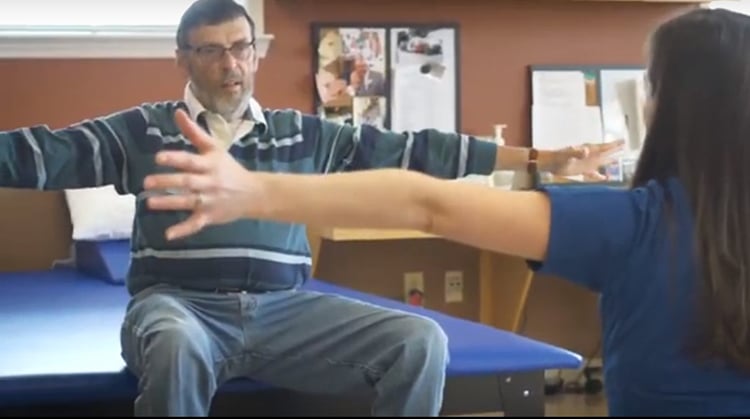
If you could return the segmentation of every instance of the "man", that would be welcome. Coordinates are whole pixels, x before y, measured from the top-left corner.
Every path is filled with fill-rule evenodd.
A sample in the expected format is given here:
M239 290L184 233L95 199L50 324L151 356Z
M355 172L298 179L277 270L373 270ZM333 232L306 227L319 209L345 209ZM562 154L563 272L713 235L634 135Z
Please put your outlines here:
M226 149L248 169L260 171L322 173L378 167L404 167L441 177L458 177L471 173L488 173L495 167L521 170L526 165L527 149L504 148L466 136L427 130L406 135L377 130L369 126L352 127L329 122L291 110L262 110L251 96L258 59L254 45L254 23L243 8L232 0L198 0L184 12L177 34L177 62L189 77L184 101L147 104L54 131L38 126L0 133L0 185L55 190L113 184L120 193L139 195L132 239L132 260L126 286L132 295L121 329L123 359L139 380L139 394L135 402L135 415L206 416L216 389L232 377L248 377L292 390L337 392L374 390L377 396L372 409L374 415L436 416L440 411L448 355L446 337L437 324L428 319L335 296L296 290L309 277L311 260L304 226L245 220L213 227L183 240L166 240L165 229L189 217L189 212L157 212L146 208L142 184L146 175L165 171L156 165L154 155L160 150L194 150L173 121L175 110L182 109L223 144ZM564 174L594 169L611 149L600 148L584 159L577 159L579 151L541 152L540 165Z
M385 78L383 73L372 69L362 56L359 54L354 57L353 70L350 76L350 86L352 90L352 96L386 96L386 89Z

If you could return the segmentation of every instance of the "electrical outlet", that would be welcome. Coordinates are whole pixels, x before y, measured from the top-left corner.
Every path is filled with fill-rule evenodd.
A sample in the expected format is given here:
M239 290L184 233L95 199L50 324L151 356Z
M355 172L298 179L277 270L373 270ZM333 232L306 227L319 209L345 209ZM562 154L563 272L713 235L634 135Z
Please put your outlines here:
M457 303L463 301L463 271L445 271L445 303Z
M424 279L423 272L408 272L404 274L404 301L409 304L423 306L424 304Z

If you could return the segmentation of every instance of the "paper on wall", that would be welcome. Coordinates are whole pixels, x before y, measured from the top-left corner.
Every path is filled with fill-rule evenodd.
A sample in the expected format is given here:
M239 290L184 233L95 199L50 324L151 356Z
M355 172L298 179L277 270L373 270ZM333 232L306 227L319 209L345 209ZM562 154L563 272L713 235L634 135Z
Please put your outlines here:
M533 105L532 110L532 143L534 147L541 149L557 149L569 146L579 145L586 142L597 143L603 142L601 112L599 107L593 106L563 106Z
M586 106L586 85L584 75L582 71L534 71L532 78L532 104L542 106Z

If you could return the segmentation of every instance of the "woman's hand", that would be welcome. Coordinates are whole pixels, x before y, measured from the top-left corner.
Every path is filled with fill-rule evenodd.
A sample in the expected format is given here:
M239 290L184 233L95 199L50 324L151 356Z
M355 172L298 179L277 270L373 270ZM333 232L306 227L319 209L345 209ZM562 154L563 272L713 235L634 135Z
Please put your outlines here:
M179 190L186 191L180 194L153 196L148 198L147 203L150 208L156 210L186 210L194 212L188 219L169 228L166 233L168 239L172 240L194 234L209 225L226 223L242 218L262 205L262 187L259 175L249 172L242 166L215 140L194 123L184 111L176 110L175 121L183 133L197 149L200 155L182 151L163 151L156 155L156 163L177 169L180 173L149 175L144 181L144 188L150 191Z

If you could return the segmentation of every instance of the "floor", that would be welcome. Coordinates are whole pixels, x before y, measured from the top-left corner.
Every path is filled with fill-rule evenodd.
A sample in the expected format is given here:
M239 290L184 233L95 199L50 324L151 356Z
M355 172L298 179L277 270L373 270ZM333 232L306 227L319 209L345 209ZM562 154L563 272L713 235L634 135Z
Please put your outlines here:
M590 416L597 417L608 416L606 398L602 395L566 394L558 394L560 395L547 396L546 411L546 416Z
M546 413L546 417L570 417L574 416L589 417L608 417L606 400L603 395L564 394L547 396ZM463 416L480 417L488 417L503 416L502 412L487 412Z

